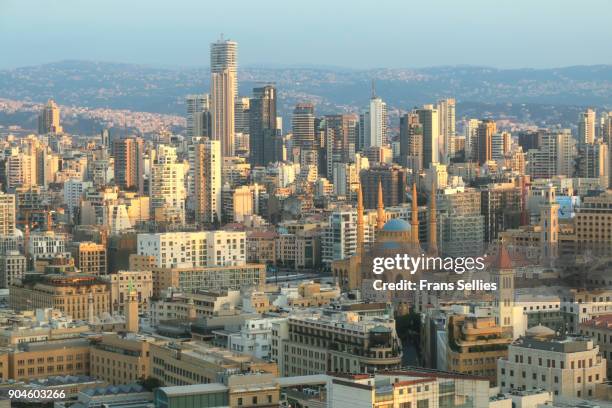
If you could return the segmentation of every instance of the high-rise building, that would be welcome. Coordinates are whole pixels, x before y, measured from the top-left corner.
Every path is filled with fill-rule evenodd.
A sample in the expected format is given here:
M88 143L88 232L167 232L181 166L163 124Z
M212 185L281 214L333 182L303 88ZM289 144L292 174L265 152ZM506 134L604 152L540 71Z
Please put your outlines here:
M221 194L222 190L221 175L222 159L220 142L216 140L204 140L203 142L195 146L195 176L194 181L195 185L196 207L196 221L202 223L214 223L220 221L222 212L221 205Z
M478 133L477 133L480 120L476 119L468 119L464 121L465 149L465 158L466 162L471 162L477 160L478 147L477 140Z
M481 166L489 161L493 160L493 136L497 130L495 121L490 119L486 119L479 123L477 130L477 142L478 146L477 157L477 161Z
M237 43L232 41L220 39L216 42L212 43L210 49L211 79L211 105L212 139L221 141L221 152L223 156L233 156L234 152L235 117L235 103L238 93L237 68Z
M588 143L586 144L594 143L595 139L595 128L596 114L594 110L589 108L584 112L579 113L578 134L578 140L582 143Z
M237 54L238 46L237 42L220 38L217 42L211 43L210 50L210 59L211 73L221 73L227 69L233 74L233 89L234 91L233 96L235 100L238 95L238 88L237 73L238 63Z
M144 140L138 137L128 137L113 141L113 154L115 161L114 167L115 169L115 184L124 190L137 191L142 194L144 190Z
M481 193L473 189L455 188L446 188L441 190L438 208L439 250L443 256L457 257L468 256L479 257L484 253L484 218L481 214Z
M571 178L574 174L574 161L575 139L573 138L569 129L551 131L547 130L540 130L536 133L531 133L531 139L537 139L537 142L527 143L528 146L537 146L527 149L528 163L527 173L533 178L551 178L556 175L564 175ZM528 134L524 133L520 135L526 140Z
M362 148L376 146L380 147L385 145L387 142L387 107L385 102L380 98L373 94L370 100L368 109L364 114L363 135L360 134L363 140Z
M233 87L235 83L234 74L231 70L227 69L219 73L213 72L211 79L211 88L212 102L211 110L212 132L212 139L220 141L222 156L234 156L234 150L235 123L234 112L234 92Z
M456 135L456 122L455 113L456 107L454 98L448 98L438 101L437 108L439 115L439 128L440 134L439 145L440 143L439 149L442 153L441 163L448 164L449 160L455 155L454 146L454 139Z
M419 115L413 112L400 116L400 164L411 169L415 174L421 171L423 167L423 128L419 121Z
M253 97L250 101L250 122L249 126L250 162L251 166L264 166L271 162L280 161L282 158L282 150L280 156L278 151L282 149L282 139L279 137L276 125L276 91L275 87L271 85L266 86L253 89Z
M235 133L249 134L250 116L250 98L246 97L240 97L235 100Z
M207 136L210 136L210 98L209 94L199 94L195 95L188 95L186 98L186 109L187 113L186 120L186 132L188 138Z
M49 99L39 116L38 123L38 130L39 134L56 133L62 133L63 130L60 124L60 111L58 106L53 99Z
M185 221L185 203L186 199L185 180L185 167L184 163L178 161L177 157L176 148L165 145L158 145L156 155L151 166L150 203L152 216L155 221L177 225L182 225Z
M35 155L24 152L19 152L6 157L5 170L6 188L11 191L18 187L28 187L37 185L37 163Z
M579 145L578 150L578 155L576 159L577 166L577 176L583 178L588 178L599 179L601 188L607 189L609 185L609 178L610 166L608 145L601 141L597 141L592 143Z
M342 114L344 115L326 115L323 123L325 142L325 147L324 156L326 160L324 175L334 182L333 177L333 171L334 163L348 163L354 158L355 148L355 139L358 123L358 119L356 115Z
M439 163L439 143L438 141L440 132L439 131L439 111L431 105L424 105L422 108L415 111L419 118L419 122L423 129L422 133L423 153L423 168L429 168L432 163Z
M373 167L361 171L360 176L361 184L363 191L363 199L365 208L372 209L378 207L378 201L379 185L382 187L383 203L385 207L396 206L407 201L407 193L408 189L406 169L398 166L381 166Z
M300 103L295 106L292 118L293 145L303 151L315 149L315 124L314 105L310 103Z
M15 231L16 223L16 209L15 194L8 194L0 192L0 235L13 235Z

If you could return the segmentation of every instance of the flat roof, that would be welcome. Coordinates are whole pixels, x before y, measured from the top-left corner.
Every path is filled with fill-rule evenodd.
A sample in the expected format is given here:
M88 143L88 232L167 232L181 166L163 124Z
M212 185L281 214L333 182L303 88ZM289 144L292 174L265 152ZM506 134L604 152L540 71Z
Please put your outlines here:
M332 377L325 374L320 374L316 375L297 376L289 377L281 377L276 380L281 388L295 386L305 385L326 384Z
M220 392L224 392L228 390L226 386L220 383L211 383L207 384L199 384L180 386L162 387L158 389L163 392L168 396L196 395L197 394Z

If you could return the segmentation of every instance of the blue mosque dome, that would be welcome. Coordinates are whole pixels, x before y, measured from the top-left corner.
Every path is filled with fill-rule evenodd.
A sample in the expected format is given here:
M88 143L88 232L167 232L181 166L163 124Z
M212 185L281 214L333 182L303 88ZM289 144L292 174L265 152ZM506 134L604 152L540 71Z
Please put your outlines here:
M409 223L402 219L396 218L392 218L384 224L383 229L383 231L388 232L407 232L411 230L411 226Z

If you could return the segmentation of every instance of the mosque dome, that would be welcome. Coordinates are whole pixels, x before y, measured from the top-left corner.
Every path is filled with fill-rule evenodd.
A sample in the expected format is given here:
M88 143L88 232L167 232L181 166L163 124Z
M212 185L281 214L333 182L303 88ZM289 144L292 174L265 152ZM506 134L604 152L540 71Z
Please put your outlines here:
M409 232L411 229L411 225L403 219L396 218L392 218L383 225L383 231L388 232Z

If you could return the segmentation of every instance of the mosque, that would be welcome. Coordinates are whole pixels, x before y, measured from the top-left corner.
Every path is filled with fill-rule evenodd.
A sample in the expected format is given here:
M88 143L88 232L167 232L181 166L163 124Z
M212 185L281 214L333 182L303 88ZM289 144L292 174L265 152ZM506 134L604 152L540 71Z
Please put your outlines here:
M357 246L355 255L345 259L332 262L332 274L343 291L362 290L364 282L373 278L373 258L378 257L394 257L398 254L402 255L406 254L411 257L436 256L438 252L437 239L436 194L431 193L429 203L429 212L428 245L424 248L419 241L419 226L417 196L416 183L412 187L411 219L410 223L400 218L392 218L387 221L383 201L382 185L379 181L378 194L376 238L375 242L369 250L364 251L364 211L361 185L358 189L357 222ZM382 275L377 275L376 278L389 282L398 282L404 279L415 279L415 275L411 275L408 270L385 270ZM436 191L434 187L431 191Z

